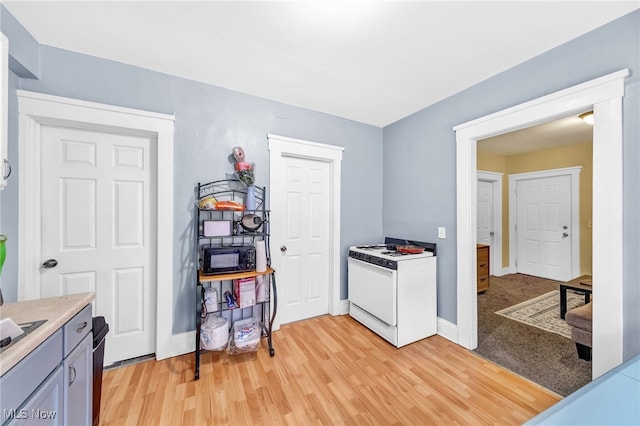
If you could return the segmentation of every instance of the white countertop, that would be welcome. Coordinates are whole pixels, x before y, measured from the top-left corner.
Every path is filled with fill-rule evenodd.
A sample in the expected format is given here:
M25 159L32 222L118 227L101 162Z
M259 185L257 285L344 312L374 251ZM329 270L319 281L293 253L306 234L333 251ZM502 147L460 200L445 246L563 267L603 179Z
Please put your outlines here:
M96 294L92 292L12 303L0 306L0 319L10 318L18 324L42 320L47 320L45 323L0 354L0 376L2 376L65 324L86 306L92 302Z
M526 426L541 425L640 425L640 354L623 364L606 373L573 393L527 422Z

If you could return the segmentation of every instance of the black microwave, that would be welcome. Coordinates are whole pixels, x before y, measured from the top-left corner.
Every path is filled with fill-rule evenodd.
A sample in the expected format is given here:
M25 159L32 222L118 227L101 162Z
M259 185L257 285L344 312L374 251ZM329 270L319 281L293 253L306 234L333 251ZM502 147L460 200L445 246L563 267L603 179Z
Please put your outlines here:
M236 272L253 271L256 267L256 252L254 247L249 245L241 246L215 247L204 248L203 255L203 274L207 275Z

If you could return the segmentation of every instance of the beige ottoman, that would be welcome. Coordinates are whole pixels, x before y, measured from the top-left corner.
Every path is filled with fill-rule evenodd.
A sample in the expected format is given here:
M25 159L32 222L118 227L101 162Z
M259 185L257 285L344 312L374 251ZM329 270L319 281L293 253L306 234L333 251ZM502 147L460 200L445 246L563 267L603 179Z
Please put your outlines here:
M569 310L566 314L565 320L571 327L571 337L575 342L579 358L589 361L591 360L592 336L592 301L582 306Z

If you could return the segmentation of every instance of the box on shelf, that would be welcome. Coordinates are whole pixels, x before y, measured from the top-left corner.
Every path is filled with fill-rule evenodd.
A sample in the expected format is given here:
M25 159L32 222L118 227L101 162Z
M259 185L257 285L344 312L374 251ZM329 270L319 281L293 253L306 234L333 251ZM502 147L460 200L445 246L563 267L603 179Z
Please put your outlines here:
M253 276L252 278L247 278L239 279L235 280L235 292L237 304L241 308L252 306L256 304L256 280Z

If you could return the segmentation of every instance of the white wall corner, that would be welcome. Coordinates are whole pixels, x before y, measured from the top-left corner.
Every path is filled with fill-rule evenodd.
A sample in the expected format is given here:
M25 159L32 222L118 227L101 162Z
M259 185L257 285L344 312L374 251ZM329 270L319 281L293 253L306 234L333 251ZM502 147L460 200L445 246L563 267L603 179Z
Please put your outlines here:
M337 307L337 311L333 314L332 315L334 316L345 315L349 313L349 307L350 307L348 299L343 299L338 302Z
M439 317L437 319L437 334L453 342L453 343L460 344L458 341L458 329L457 325Z

